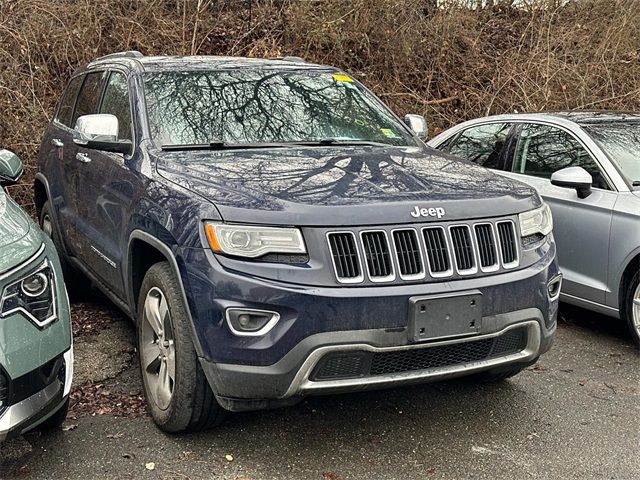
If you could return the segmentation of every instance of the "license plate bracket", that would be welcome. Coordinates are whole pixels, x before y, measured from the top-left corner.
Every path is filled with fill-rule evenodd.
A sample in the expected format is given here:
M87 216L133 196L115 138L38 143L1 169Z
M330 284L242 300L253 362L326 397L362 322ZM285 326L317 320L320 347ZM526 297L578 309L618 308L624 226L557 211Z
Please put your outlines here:
M481 330L482 316L482 293L476 289L475 291L459 292L454 293L411 297L409 301L409 321L408 328L410 341L417 342L445 338L458 337L478 334Z

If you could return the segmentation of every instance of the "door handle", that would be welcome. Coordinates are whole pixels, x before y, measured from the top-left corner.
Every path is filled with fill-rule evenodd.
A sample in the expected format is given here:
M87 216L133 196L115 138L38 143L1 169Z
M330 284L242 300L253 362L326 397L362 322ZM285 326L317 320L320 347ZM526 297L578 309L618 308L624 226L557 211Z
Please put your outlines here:
M60 148L64 146L64 144L60 139L54 138L51 140L51 144L55 147Z
M89 163L91 162L91 158L85 153L77 153L76 155L76 159L83 163Z

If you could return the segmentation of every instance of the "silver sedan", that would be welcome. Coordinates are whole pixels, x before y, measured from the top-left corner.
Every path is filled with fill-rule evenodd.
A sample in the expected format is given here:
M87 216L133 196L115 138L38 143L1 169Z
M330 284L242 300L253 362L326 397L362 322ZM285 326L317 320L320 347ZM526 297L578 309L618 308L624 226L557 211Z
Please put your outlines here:
M450 128L429 141L428 145L497 171L535 187L552 209L559 262L564 278L561 297L563 301L611 316L625 319L635 340L640 344L640 114L605 112L571 112L546 114L516 114L492 116L469 121Z

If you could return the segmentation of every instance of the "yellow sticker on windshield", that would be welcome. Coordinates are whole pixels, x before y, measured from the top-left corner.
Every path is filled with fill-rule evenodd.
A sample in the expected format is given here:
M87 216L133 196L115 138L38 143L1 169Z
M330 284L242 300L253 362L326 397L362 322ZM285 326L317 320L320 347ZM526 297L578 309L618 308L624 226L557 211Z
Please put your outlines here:
M386 128L380 128L381 132L388 138L400 138L393 130Z
M334 80L342 82L346 82L351 83L353 82L353 79L347 75L343 74L333 74L332 76Z

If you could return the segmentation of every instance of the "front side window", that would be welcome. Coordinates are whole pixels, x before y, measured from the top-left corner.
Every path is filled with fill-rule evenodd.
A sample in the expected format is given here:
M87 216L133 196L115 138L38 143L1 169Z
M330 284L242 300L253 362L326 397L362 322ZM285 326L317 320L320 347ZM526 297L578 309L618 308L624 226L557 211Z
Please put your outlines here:
M609 157L618 167L622 173L633 186L640 187L640 122L614 122L610 123L595 123L591 125L582 126L601 147Z
M117 117L119 129L118 136L118 140L132 140L131 127L131 115L128 86L126 77L122 74L114 71L110 76L104 92L100 113L111 114Z
M464 131L448 145L448 152L482 166L495 169L500 168L500 161L502 152L512 124L500 123L472 127Z
M346 75L323 71L282 71L237 69L225 71L151 72L143 76L151 136L158 145L184 145L222 142L226 144L249 144L315 142L329 139L338 141L351 140L379 142L394 145L417 145L404 127L379 100Z
M57 121L66 126L72 129L72 120L73 112L79 88L82 83L84 76L77 76L70 81L63 95L56 117Z
M608 189L607 184L603 177L597 164L581 143L566 131L552 126L532 124L528 124L523 127L517 146L513 166L514 172L537 177L549 179L554 172L567 167L580 166L590 173L593 179L593 186L597 188Z
M102 90L103 80L107 73L105 72L94 72L87 74L84 81L77 100L72 124L75 126L76 121L80 116L98 113L100 97Z

